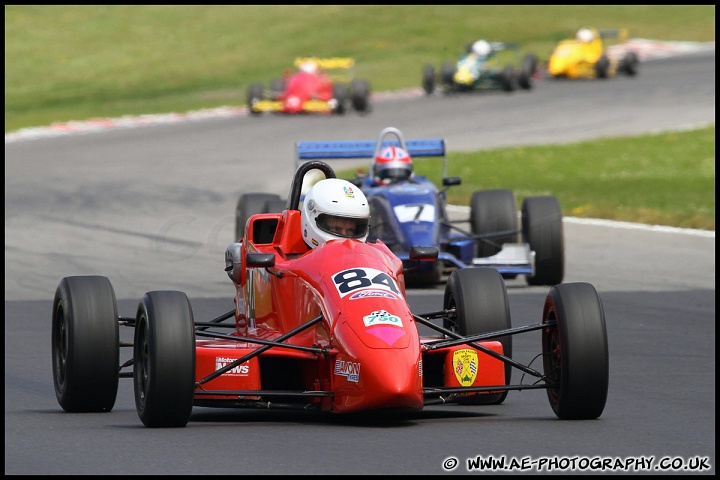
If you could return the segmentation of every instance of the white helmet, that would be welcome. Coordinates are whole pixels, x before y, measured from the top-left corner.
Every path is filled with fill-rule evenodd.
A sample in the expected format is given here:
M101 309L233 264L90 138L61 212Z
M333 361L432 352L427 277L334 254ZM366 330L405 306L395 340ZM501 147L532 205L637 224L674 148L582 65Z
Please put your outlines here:
M303 239L311 248L315 248L330 240L348 238L354 238L365 242L368 236L370 211L367 199L361 190L347 180L333 178L320 180L309 191L305 197L301 211Z
M472 44L471 49L472 52L481 57L489 56L492 52L492 48L489 42L482 40L478 40Z
M594 39L594 35L592 31L591 30L586 28L581 28L576 34L577 41L578 40L584 42L590 42Z
M316 62L312 61L306 61L302 63L301 63L298 69L306 73L315 74L318 70L318 66Z

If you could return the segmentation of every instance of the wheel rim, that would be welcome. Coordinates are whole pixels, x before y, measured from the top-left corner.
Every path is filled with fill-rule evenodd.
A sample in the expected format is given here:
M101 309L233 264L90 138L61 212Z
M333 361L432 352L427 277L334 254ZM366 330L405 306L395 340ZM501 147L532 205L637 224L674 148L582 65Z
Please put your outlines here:
M67 361L69 346L68 341L67 328L63 309L59 306L56 312L56 320L54 346L54 362L56 386L61 393L64 389L66 380L67 368Z
M447 316L443 319L443 327L459 335L459 327L457 318L458 314L454 297L451 292L448 298L448 302L445 308L447 310L454 310L454 313Z
M141 317L138 327L138 338L136 344L136 352L134 366L136 370L136 376L135 378L137 394L137 399L140 404L141 409L144 408L148 386L148 371L149 367L148 362L149 360L147 334L147 322L145 317Z
M548 326L544 331L543 350L546 382L557 386L547 390L553 402L557 402L559 398L559 386L561 381L562 371L562 355L559 332L557 327Z

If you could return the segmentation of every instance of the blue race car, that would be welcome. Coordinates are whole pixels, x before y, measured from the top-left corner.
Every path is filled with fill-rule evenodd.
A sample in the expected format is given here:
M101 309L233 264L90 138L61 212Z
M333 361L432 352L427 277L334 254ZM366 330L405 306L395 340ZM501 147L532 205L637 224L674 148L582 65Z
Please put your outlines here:
M513 190L479 190L472 193L468 218L451 218L446 201L447 188L461 184L460 177L448 177L445 140L436 138L405 141L398 128L389 127L382 130L377 141L302 141L296 143L296 168L307 160L376 159L385 147L399 147L412 157L442 157L442 188L438 188L426 176L414 175L404 182L389 184L378 183L371 175L359 173L351 181L361 189L370 202L371 220L369 241L380 240L411 269L405 275L407 285L416 287L436 284L452 270L473 267L494 267L507 279L525 275L528 285L554 285L562 282L564 273L564 246L561 208L555 196L538 196L525 198L519 215ZM265 193L249 193L241 196L236 213L236 235L241 235L249 215L281 211L284 201L279 196ZM440 253L436 262L413 262L409 255L411 246L438 246ZM469 230L460 227L469 224Z

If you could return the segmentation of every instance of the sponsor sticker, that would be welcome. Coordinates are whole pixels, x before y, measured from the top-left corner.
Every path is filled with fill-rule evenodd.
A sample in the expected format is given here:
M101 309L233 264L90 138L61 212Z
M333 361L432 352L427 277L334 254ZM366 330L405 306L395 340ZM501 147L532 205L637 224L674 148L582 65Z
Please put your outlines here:
M349 299L354 300L365 298L380 298L399 299L399 297L390 292L378 290L363 290L353 294Z
M467 387L472 385L477 375L478 369L478 356L476 351L471 349L462 349L454 351L453 355L453 369L456 377L461 386Z
M403 327L400 317L393 315L388 312L384 310L380 310L372 312L368 315L363 317L364 326L368 327L376 325L391 325L399 327Z
M237 366L225 373L225 375L238 376L249 376L249 365L246 363ZM216 357L215 362L216 371L217 370L226 366L236 360L235 358Z
M346 377L348 381L357 383L359 381L360 369L360 362L351 362L337 359L339 360L336 360L334 372L336 376L337 375Z

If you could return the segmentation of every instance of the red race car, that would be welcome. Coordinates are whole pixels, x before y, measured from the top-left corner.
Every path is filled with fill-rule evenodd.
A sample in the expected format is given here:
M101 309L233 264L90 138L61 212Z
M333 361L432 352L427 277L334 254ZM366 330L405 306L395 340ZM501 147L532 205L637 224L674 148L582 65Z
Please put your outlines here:
M546 297L540 323L512 328L507 291L501 274L493 268L462 269L451 273L437 311L413 314L406 297L403 263L381 242L354 238L330 239L322 243L305 238L312 205L306 195L300 211L302 181L309 170L319 170L326 178L335 179L335 171L321 160L302 163L294 177L284 212L256 214L248 219L243 238L227 247L224 268L235 287L235 308L207 322L195 321L192 306L185 293L178 291L150 291L144 295L134 317L119 317L114 289L104 276L63 277L55 293L52 317L52 360L55 391L60 406L67 412L108 412L114 407L120 378L133 378L136 411L146 427L185 427L195 406L300 409L340 414L374 411L419 411L427 405L485 405L502 403L510 390L545 389L553 411L559 419L595 419L604 412L608 388L608 345L603 307L594 286L585 282L552 285ZM512 336L539 330L539 354L524 363L512 357ZM409 255L416 262L436 260L437 247L413 247ZM341 179L324 184L345 184L339 196L367 201L358 188ZM119 327L133 327L134 342L120 342ZM120 362L121 347L133 347L130 358ZM521 381L511 382L512 369L521 370Z
M261 83L254 83L249 86L247 92L247 105L251 114L258 115L264 112L271 112L287 114L311 113L344 114L347 110L349 101L355 110L362 113L369 111L370 86L367 80L353 79L354 62L353 58L330 58L300 57L295 60L296 71L272 82L268 93Z

